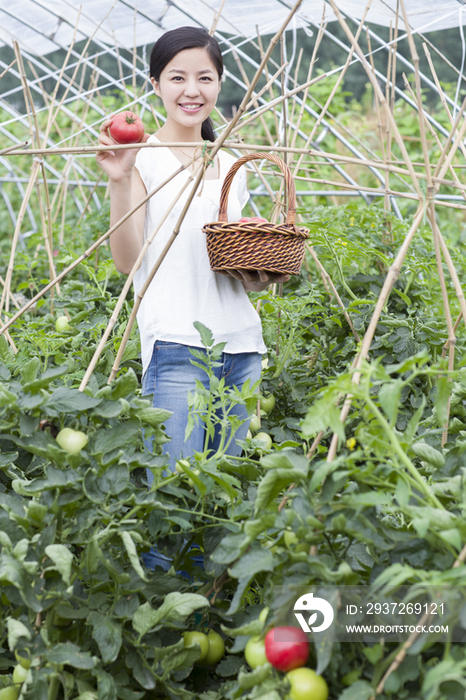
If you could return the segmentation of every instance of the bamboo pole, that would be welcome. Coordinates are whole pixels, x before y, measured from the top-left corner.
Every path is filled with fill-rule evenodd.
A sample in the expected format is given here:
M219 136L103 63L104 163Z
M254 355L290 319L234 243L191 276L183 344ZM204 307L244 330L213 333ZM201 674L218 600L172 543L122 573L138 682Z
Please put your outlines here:
M361 344L354 367L356 371L353 374L352 380L354 384L359 384L361 376L360 369L363 361L367 356L382 312L393 286L398 278L402 264L412 241L425 214L425 206L423 202L420 202L410 228L385 279L383 286L375 307L372 317ZM350 393L346 398L340 414L340 419L343 425L349 413L353 398ZM335 457L338 444L338 435L335 433L332 438L327 458L330 463Z

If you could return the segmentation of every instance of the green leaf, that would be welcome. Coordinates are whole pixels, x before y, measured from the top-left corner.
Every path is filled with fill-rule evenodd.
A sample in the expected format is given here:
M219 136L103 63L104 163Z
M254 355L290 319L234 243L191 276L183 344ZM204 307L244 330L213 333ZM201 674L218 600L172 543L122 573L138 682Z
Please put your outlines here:
M62 366L52 367L48 369L38 378L23 385L23 390L27 392L34 392L47 387L56 379L70 372L68 365L60 365Z
M452 528L438 532L438 535L447 543L451 545L459 552L462 550L463 544L462 538L460 533L457 528Z
M437 469L441 469L445 464L445 458L442 453L437 450L427 443L420 441L411 445L411 449L415 455L424 461L429 463L436 467Z
M257 618L249 621L238 627L234 628L227 627L222 624L220 625L223 632L229 637L236 637L244 635L251 636L260 634L264 626L264 622L263 622Z
M67 664L78 669L89 670L95 667L97 660L87 652L83 652L79 647L72 643L69 642L65 643L58 643L49 651L44 653L44 657L51 663L56 664Z
M136 549L136 546L132 538L130 533L127 531L121 531L120 535L131 563L134 569L140 578L146 581L148 580L145 572L141 564L139 556Z
M375 694L375 690L368 682L364 681L358 681L352 684L349 688L346 689L339 695L338 700L368 700Z
M234 676L237 676L238 672L245 664L244 660L231 654L226 657L216 666L215 671L216 675L220 677L226 678Z
M245 553L229 570L229 574L234 578L240 579L249 576L249 580L258 573L264 571L273 571L274 565L274 560L273 553L267 549L253 549Z
M38 373L41 366L41 363L39 357L35 356L28 362L23 365L20 369L21 376L23 383L27 383L31 382L36 379Z
M225 535L212 553L211 558L215 563L227 565L236 560L245 550L248 546L250 542L249 538L242 533L233 533L231 534Z
M309 460L304 456L288 450L283 450L279 452L273 452L262 457L260 461L261 466L267 469L275 469L279 468L286 469L297 469L305 475L308 473L309 464Z
M16 647L19 640L24 639L31 640L32 634L30 630L19 620L13 618L9 617L7 619L8 641L9 650L13 652Z
M201 323L196 320L193 324L196 329L200 335L202 344L207 348L211 347L214 343L214 339L211 331L205 326Z
M60 386L51 394L45 405L51 407L55 413L72 413L83 412L94 408L102 403L102 399L98 399L90 396L77 389Z
M65 583L69 585L70 583L73 560L73 554L65 545L57 544L52 544L45 547L45 553L54 563L55 567L61 575Z
M121 375L110 384L103 387L96 394L97 398L103 397L107 399L117 400L128 396L135 393L138 389L139 384L138 379L134 371L130 368L126 373Z
M162 604L159 608L155 609L147 602L140 606L134 615L132 623L135 631L139 633L141 637L149 631L159 625L162 620L166 622L179 622L185 619L196 610L211 605L203 595L187 593L183 594L176 591L167 594Z
M137 416L142 423L146 423L151 426L155 428L166 422L173 412L163 409L151 407L150 406L142 409L138 409Z
M391 425L395 425L400 403L401 391L403 387L403 383L401 379L397 379L397 380L387 383L382 384L379 390L378 395L379 401L381 406L388 418Z
M129 421L126 423L120 424L116 427L98 431L89 442L87 449L91 454L100 454L109 452L120 447L124 447L133 440L134 437L139 434L140 428L138 421Z
M409 445L411 443L417 431L419 423L423 415L424 410L426 403L426 399L424 395L423 395L421 400L421 404L411 418L404 432L403 437L404 441Z
M94 611L89 614L89 623L92 627L92 636L98 645L103 663L111 663L117 659L122 643L122 628L121 624L107 615L103 615Z
M286 487L293 483L302 483L305 479L305 475L301 470L277 468L269 471L262 479L259 484L254 506L254 513L256 515L269 506Z
M241 689L245 690L250 689L261 683L271 674L272 666L268 661L263 665L258 667L251 672L240 671L238 675L238 682Z
M336 433L342 442L346 441L344 427L340 418L340 409L335 405L336 399L334 392L328 392L330 393L314 403L299 426L305 438L315 437L321 431L325 431L329 428Z

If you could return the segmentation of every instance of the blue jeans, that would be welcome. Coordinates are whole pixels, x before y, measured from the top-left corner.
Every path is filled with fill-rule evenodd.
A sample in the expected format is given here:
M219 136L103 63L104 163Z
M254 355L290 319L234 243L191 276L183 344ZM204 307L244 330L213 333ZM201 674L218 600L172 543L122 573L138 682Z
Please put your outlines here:
M143 396L153 395L153 406L174 412L165 424L166 434L171 440L163 446L169 458L169 470L175 471L176 461L181 458L188 458L196 452L202 452L205 447L206 433L204 423L200 420L195 425L189 437L185 442L185 432L189 416L188 393L196 390L196 380L200 381L205 388L209 388L209 378L206 372L192 363L191 359L197 361L189 350L189 346L167 341L155 341L154 348L150 364L143 376L142 383ZM241 389L246 380L250 379L251 385L260 379L261 369L261 354L255 352L235 354L223 353L213 372L218 379L224 378L226 386L235 386ZM227 454L234 456L239 455L242 449L235 442L246 438L249 425L249 416L245 406L238 404L232 407L232 412L244 421L238 429L227 450ZM152 568L156 564L168 571L172 561L153 548L152 552L143 555L145 563ZM216 433L215 437L207 446L215 452L220 444L220 435ZM144 444L148 450L152 452L152 439L144 439ZM150 485L153 480L153 474L148 470L147 477ZM195 348L205 354L203 348ZM193 559L204 559L201 555Z

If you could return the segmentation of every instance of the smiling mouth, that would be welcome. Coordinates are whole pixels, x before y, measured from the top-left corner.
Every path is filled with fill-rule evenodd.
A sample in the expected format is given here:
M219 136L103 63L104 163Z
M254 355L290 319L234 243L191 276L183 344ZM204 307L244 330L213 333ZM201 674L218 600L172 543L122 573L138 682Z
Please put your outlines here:
M179 106L183 109L189 111L194 111L200 109L203 105L199 103L181 103Z

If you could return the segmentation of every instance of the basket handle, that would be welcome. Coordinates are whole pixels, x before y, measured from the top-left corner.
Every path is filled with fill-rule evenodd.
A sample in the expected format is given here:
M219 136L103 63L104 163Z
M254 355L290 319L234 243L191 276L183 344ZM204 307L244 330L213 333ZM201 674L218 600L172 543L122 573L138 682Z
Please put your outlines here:
M226 176L221 190L218 221L223 222L227 222L227 214L228 196L233 178L239 168L248 161L260 159L266 159L274 163L280 168L284 175L289 200L286 224L294 225L296 216L296 191L294 181L290 170L284 161L279 156L265 152L263 153L254 153L242 156L232 165Z

